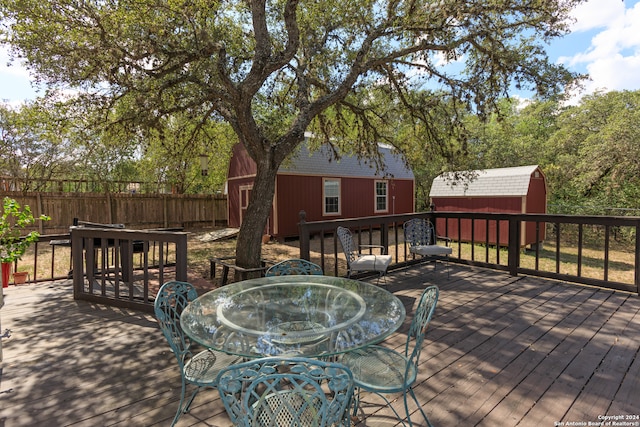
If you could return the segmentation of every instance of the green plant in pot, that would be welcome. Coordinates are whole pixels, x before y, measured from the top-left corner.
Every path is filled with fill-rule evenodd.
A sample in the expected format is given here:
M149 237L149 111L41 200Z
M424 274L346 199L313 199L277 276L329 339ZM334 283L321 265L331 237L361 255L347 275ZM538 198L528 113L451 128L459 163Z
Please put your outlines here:
M2 263L3 277L3 286L7 285L6 275L8 275L8 269L5 274L5 269L10 268L10 264L20 259L32 243L38 240L40 234L36 231L32 231L25 235L22 235L28 226L32 225L40 220L43 221L50 220L50 216L42 215L34 217L30 208L28 205L20 206L16 200L8 197L3 198L2 213L0 220L0 263Z

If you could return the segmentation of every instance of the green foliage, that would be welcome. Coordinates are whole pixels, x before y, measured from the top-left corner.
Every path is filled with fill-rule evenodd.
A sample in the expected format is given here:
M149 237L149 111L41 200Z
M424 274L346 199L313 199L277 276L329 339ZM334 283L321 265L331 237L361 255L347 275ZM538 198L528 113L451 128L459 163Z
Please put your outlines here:
M553 203L598 208L597 213L604 214L615 213L615 208L640 209L640 165L637 160L640 156L640 91L624 91L618 92L598 93L585 97L579 105L567 109L557 117L558 130L549 138L546 148L546 157L550 160L547 165Z
M34 217L28 205L21 207L14 198L5 197L3 200L3 210L0 219L0 262L4 263L13 262L20 259L32 243L38 240L39 232L32 231L22 237L23 230L28 226L33 224L39 220L43 221L50 220L49 216L41 215L38 217Z
M423 150L420 141L428 139L423 135L413 139L405 134L401 135L408 143L409 160L416 175L419 194L428 194L429 186L435 176L444 171L454 171L539 164L547 177L549 212L566 214L609 215L636 214L640 208L640 165L637 161L640 156L640 90L589 94L578 105L564 106L560 99L538 100L523 106L513 101L502 100L498 111L482 120L478 115L467 114L463 119L466 123L466 152L462 151L465 139L458 137L452 139L449 146L462 150L447 162L447 157L436 152Z
M210 121L203 123L185 114L175 113L170 118L159 120L155 128L148 130L144 143L144 157L138 164L138 171L145 181L156 182L164 182L172 185L174 191L180 194L187 193L214 193L222 189L225 181L232 147L237 140L228 124Z
M548 61L543 43L568 31L567 13L584 0L460 2L456 0L394 1L280 1L124 0L119 2L60 0L0 0L0 11L6 24L5 38L17 55L24 58L37 77L56 88L81 90L83 101L105 108L107 121L132 130L162 129L170 118L185 114L196 123L227 122L258 166L254 188L238 239L238 263L243 266L259 265L259 242L272 204L277 169L302 141L307 130L340 147L340 151L375 157L379 141L402 147L397 135L427 135L421 148L448 156L463 153L468 142L464 119L467 110L486 118L496 108L497 102L513 86L535 89L542 97L557 93L577 76ZM183 156L173 168L184 184L190 175Z
M0 104L0 147L3 154L0 158L0 174L9 175L13 177L22 179L25 184L22 189L26 191L37 191L39 180L67 174L73 158L72 153L73 148L68 139L69 121L66 117L67 110L62 104L49 102L42 100L37 100L24 105L18 109L13 109Z

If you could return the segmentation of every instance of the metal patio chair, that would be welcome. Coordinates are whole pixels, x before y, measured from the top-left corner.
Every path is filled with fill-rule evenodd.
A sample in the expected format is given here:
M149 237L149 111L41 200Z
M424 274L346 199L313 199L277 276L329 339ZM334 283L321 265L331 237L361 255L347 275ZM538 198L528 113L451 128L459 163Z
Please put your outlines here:
M318 265L303 259L288 259L275 264L268 268L264 276L298 275L323 275L322 268Z
M337 229L337 234L344 252L347 263L347 274L350 279L352 272L365 271L376 271L379 275L378 279L385 276L388 267L392 260L391 256L384 253L384 247L379 245L363 245L357 246L354 242L351 231L347 228L339 226ZM367 254L361 253L362 249L369 249L376 248L380 250L381 254Z
M446 246L436 244L437 238L433 224L429 221L423 218L414 218L408 221L403 224L405 240L409 245L409 252L423 257L432 256L444 256L446 261L447 273L449 278L449 255L452 254L452 248L448 246L450 239L440 238L446 242ZM436 267L437 262L434 262L434 270Z
M271 427L276 426L299 427L324 427L342 425L346 427L350 425L350 407L354 389L353 378L350 371L342 365L321 360L297 357L270 357L245 362L228 367L221 371L218 377L218 390L226 410L234 426L247 427Z
M242 359L238 357L210 350L201 351L196 353L192 350L192 343L187 339L180 326L180 315L185 307L198 296L194 286L186 282L172 281L164 284L160 289L155 299L154 310L158 323L176 358L180 369L182 385L179 406L171 425L175 425L181 415L188 412L191 404L197 393L203 388L208 387L215 388L217 384L217 376L221 369ZM185 402L186 390L188 383L196 387L189 399Z
M356 389L353 415L356 416L360 401L360 391L362 390L374 393L380 396L403 424L406 425L402 418L385 395L402 392L406 416L409 426L413 426L410 416L409 406L407 400L408 394L412 397L428 426L432 427L425 413L412 388L417 379L419 358L422 350L425 334L438 300L439 290L437 286L429 286L423 292L417 306L408 334L405 348L403 353L381 346L375 345L347 352L340 358L340 362L346 366L352 371Z

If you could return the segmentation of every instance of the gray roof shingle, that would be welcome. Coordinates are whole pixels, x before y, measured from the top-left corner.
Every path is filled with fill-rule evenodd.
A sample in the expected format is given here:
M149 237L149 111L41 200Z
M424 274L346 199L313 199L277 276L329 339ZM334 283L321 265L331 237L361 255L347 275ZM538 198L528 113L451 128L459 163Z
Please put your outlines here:
M413 172L406 167L401 155L393 153L391 149L383 146L378 147L384 159L384 170L377 171L374 163L365 159L360 160L355 156L342 156L340 160L332 160L328 148L324 147L317 151L310 153L306 144L302 144L299 153L292 158L290 162L286 162L279 168L279 173L343 177L384 178L407 179L414 179Z
M525 166L491 169L473 171L472 176L476 177L470 180L456 181L450 178L448 174L442 174L435 178L432 184L430 192L430 197L469 197L492 196L523 196L527 195L532 174L538 169L538 165Z

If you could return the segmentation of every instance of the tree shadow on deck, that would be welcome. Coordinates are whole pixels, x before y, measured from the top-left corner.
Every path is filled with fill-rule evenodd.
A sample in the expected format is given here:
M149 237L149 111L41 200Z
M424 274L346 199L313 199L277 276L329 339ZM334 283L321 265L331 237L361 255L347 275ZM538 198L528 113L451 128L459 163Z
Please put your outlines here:
M549 425L563 421L597 421L597 416L617 407L631 408L630 398L624 394L635 387L627 375L639 369L635 358L638 348L632 345L633 317L638 321L640 305L636 297L629 294L531 277L513 277L491 270L453 266L451 280L445 280L425 270L402 282L407 288L424 287L422 283L439 285L441 292L438 306L426 337L425 354L419 377L418 395L434 425ZM610 380L621 386L604 387Z
M404 302L408 315L402 327L382 344L391 347L402 347L420 291L434 283L441 289L438 305L426 336L416 392L433 425L549 425L563 421L595 421L600 413L632 414L636 398L640 361L636 326L640 320L640 301L636 295L524 276L514 277L492 270L450 264L450 279L444 265L427 263L389 272L386 286ZM0 426L55 425L168 425L177 409L180 379L174 358L152 315L133 311L73 300L70 281L7 288L1 326L12 330L11 338L3 341L4 359L0 379ZM199 393L189 416L181 418L180 425L198 424L224 427L230 424L215 390ZM358 426L387 426L390 420L385 410L366 405L367 418ZM402 398L395 407L402 410Z
M174 359L153 317L148 314L85 302L73 300L70 280L47 285L36 285L32 287L49 287L45 291L39 290L31 295L8 293L2 315L6 325L12 332L12 338L3 344L4 358L0 383L3 403L0 412L0 420L3 425L36 425L103 424L124 420L151 409L155 416L170 420L173 415L172 408L180 382ZM7 310L12 310L11 320L7 322Z

